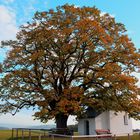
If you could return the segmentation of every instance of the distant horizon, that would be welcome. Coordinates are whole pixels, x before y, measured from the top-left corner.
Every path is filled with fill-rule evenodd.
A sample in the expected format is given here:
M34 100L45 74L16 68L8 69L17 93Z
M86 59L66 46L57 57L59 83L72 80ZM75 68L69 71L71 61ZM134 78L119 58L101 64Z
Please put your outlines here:
M46 123L38 125L36 124L26 125L18 124L6 123L8 124L4 123L0 123L0 129L1 127L10 129L15 128L33 128L33 130L36 126L38 129L46 129L55 128L56 126L56 124L46 124L48 123L44 124ZM133 130L139 129L140 131L140 128L136 127L132 127ZM67 126L71 125L72 125L72 124L67 124L69 125ZM75 125L77 124L73 124L73 125ZM47 128L44 127L46 126ZM44 128L42 128L43 126Z
M54 124L47 124L35 125L31 124L33 125L26 125L12 124L13 123L10 124L6 123L8 124L4 123L5 124L0 123L0 128L6 128L10 129L15 128L31 128L35 129L33 128L44 129L49 129L54 128L57 126Z
M2 123L4 126L8 126L8 125L12 126L9 128L12 128L13 125L14 129L16 127L27 127L45 125L56 125L54 120L50 120L46 123L43 123L38 120L34 120L32 116L33 115L28 114L28 110L26 115L25 113L24 115L25 111L22 111L18 113L14 116L10 115L12 114L0 115L0 126L1 128L2 126L1 127ZM135 129L140 129L140 121L135 121L137 120L132 119L132 128ZM69 120L68 118L68 123L66 124L70 125L73 125L77 123L78 123L75 118L74 116L70 116Z
M0 124L6 124L20 126L32 126L47 125L55 125L55 121L54 120L50 120L46 123L43 123L39 120L34 120L34 117L32 116L34 112L31 110L26 110L24 109L22 110L15 115L13 116L9 113L2 115L0 115ZM70 116L67 123L68 125L72 125L77 123L77 122L74 116Z

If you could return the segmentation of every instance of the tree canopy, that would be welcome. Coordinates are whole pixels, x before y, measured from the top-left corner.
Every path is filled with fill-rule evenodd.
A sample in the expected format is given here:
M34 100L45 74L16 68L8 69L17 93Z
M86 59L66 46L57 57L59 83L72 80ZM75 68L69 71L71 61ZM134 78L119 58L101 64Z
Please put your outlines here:
M44 122L50 119L55 118L58 127L67 127L66 123L69 115L75 115L79 117L83 115L88 107L92 107L100 111L113 110L116 112L121 111L126 111L131 117L138 118L140 110L139 89L136 84L138 80L136 78L132 73L137 71L140 64L140 54L129 37L123 24L115 22L115 19L108 14L103 14L101 11L94 7L78 7L66 4L68 5L58 6L56 10L52 10L41 12L36 12L33 20L25 25L21 26L20 30L17 34L16 39L2 42L2 47L9 46L11 48L5 59L1 64L0 91L0 97L1 101L0 106L0 112L5 113L10 112L14 114L23 108L29 108L31 107L36 108L34 116Z

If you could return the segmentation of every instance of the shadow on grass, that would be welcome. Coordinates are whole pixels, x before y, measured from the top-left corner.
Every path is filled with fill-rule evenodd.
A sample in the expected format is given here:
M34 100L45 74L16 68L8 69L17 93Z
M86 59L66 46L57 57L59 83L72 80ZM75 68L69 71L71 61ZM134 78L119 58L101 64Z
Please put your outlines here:
M8 140L18 140L15 138L7 138L9 139L5 139Z

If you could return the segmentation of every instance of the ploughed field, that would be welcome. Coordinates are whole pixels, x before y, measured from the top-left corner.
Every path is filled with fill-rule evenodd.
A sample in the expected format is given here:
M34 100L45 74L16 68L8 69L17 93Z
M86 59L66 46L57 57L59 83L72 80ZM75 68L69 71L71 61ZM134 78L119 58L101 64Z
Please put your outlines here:
M38 131L34 131L32 132L32 136L31 140L71 140L71 138L67 138L63 137L64 138L60 137L54 137L54 138L46 136L44 138L44 134ZM11 138L12 132L11 130L0 130L0 140L12 140ZM131 140L140 140L140 135L138 134L133 134L135 135L131 136ZM29 140L29 133L30 132L26 131L24 133L24 140ZM73 140L94 140L94 138L73 138ZM128 139L127 135L126 137L117 137L116 140L128 140ZM22 132L20 132L18 133L19 137L18 140L23 140L22 139L21 136L22 136ZM17 139L14 138L13 140L17 140ZM98 140L100 140L99 138ZM47 133L46 134L47 136Z

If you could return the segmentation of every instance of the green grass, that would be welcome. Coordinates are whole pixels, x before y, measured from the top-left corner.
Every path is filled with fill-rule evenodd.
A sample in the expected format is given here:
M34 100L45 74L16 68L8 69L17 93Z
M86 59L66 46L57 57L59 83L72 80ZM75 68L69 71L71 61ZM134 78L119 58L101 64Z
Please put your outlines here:
M140 140L140 135L139 134L135 134L132 136L130 136L130 140ZM116 140L128 140L128 136L123 136L121 137L117 137Z
M0 140L11 140L12 131L10 130L0 130ZM32 131L32 140L37 140L39 139L39 135L40 133L43 137L43 132L38 131L34 131L33 133ZM133 136L129 136L132 138L129 140L140 140L140 135L138 134L134 134ZM72 140L95 140L92 138L75 138ZM124 137L125 136L121 137L117 137L116 140L128 140L128 136ZM53 140L70 140L70 138L66 138L58 137L60 138L56 138ZM23 140L25 140L29 140L28 135L29 137L29 133L30 132L26 131L24 133L27 138ZM47 137L43 138L42 136L41 140L52 140L52 138ZM19 136L20 138L21 137L21 133L22 135L21 131L18 132ZM22 140L21 138L17 139L19 140Z
M0 140L8 140L11 136L11 130L0 130Z
M11 140L12 135L12 131L10 130L0 130L0 140ZM31 139L34 140L38 140L38 138L40 134L43 135L44 135L44 133L40 131L32 131L31 133L32 137L36 137L37 138L32 139L34 138ZM24 136L27 137L29 136L29 131L24 131ZM21 137L22 135L22 131L18 131L18 137ZM16 137L16 133L14 130L14 137ZM21 140L21 138L17 139L20 140ZM47 136L47 133L46 134Z

